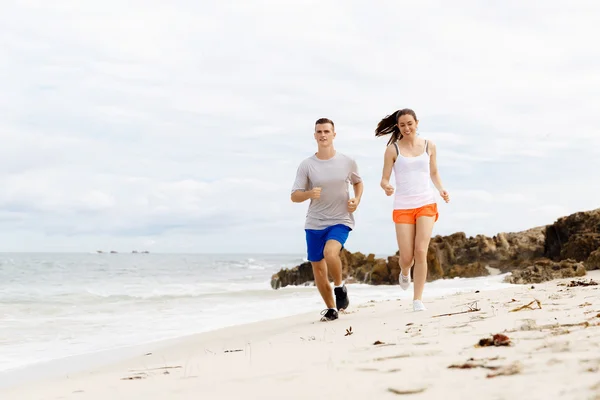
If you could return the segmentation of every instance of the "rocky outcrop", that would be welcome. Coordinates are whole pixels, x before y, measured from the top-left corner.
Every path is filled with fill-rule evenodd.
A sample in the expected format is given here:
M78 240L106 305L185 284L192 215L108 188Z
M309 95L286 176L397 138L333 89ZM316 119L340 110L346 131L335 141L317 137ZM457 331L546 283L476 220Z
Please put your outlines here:
M538 259L533 264L521 269L513 270L511 274L506 278L507 283L520 284L541 283L555 279L579 277L586 275L586 270L583 264L572 259L563 260L558 263L549 259Z
M435 279L446 277L451 268L454 276L471 276L474 262L481 264L478 269L482 275L486 275L486 265L504 272L508 271L520 265L522 262L544 256L545 227L540 227L514 233L501 233L492 237L481 235L467 238L465 234L461 232L446 236L435 236L430 242L428 258L428 266L433 267L430 277ZM466 269L463 275L462 269Z
M546 227L545 235L546 237L544 255L555 261L563 259L571 258L578 261L586 261L594 251L600 249L600 208L592 211L574 213L568 216L560 218L554 223Z
M374 254L365 255L359 252L352 253L343 248L340 256L342 263L342 277L349 282L362 282L376 285L387 284L398 281L400 270L397 256L388 257L387 261L382 258L376 258ZM282 269L271 277L271 288L276 289L290 285L301 285L312 284L314 280L313 270L310 262L305 262L290 269Z
M343 268L342 269L344 279L377 285L393 283L394 275L397 282L400 270L397 256L388 257L387 260L382 258L376 258L374 254L365 255L359 252L355 253L351 253L344 249L341 256Z
M587 259L585 263L586 269L589 270L595 270L600 269L600 248L594 251L593 251Z
M314 276L310 262L305 262L291 269L282 269L271 277L271 287L274 289L278 289L290 285L300 285L309 283L314 281Z
M555 277L571 277L571 273L579 274L586 269L600 269L600 209L584 212L579 212L559 219L552 224L519 232L500 233L492 237L481 235L467 237L463 231L445 236L436 236L431 239L427 256L428 271L427 280L460 277L473 277L489 275L490 267L498 270L502 273L512 272L512 276L506 278L511 282L534 283L543 279L555 279ZM351 253L344 249L341 254L344 279L376 285L397 284L400 270L398 253L386 258L376 258L374 254L365 255L359 252ZM284 269L273 275L271 284L274 289L289 285L299 285L309 283L314 279L310 263L305 263L289 270Z

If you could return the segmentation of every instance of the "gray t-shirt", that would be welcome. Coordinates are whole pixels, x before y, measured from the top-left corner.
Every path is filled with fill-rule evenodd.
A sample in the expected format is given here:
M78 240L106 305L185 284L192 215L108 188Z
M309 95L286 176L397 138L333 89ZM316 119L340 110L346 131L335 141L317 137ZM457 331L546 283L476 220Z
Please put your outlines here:
M347 211L347 204L350 197L349 184L354 184L362 181L355 160L338 152L329 160L320 160L314 155L303 160L297 170L296 178L292 188L292 192L299 190L307 191L317 187L321 187L320 199L311 199L306 216L305 229L323 229L336 224L343 224L353 229L355 221L352 213Z

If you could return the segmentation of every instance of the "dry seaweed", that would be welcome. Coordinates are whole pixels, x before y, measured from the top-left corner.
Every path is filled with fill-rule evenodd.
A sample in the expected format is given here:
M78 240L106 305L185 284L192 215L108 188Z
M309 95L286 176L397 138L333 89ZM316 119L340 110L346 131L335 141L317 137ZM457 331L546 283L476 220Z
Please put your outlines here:
M120 379L123 380L137 380L146 379L147 375L148 374L142 373L140 374L138 374L122 378Z
M425 388L416 389L410 390L400 390L392 388L388 388L388 391L395 394L400 395L405 395L416 394L424 392L427 389Z
M597 282L592 279L588 280L590 281L582 280L571 280L568 284L562 283L558 285L560 286L575 287L581 287L594 286L598 285L598 282Z
M352 328L351 326L347 329L346 330L346 334L343 336L348 336L353 334L354 332L353 333Z
M514 363L503 367L494 372L489 373L486 377L491 378L499 376L508 376L517 374L521 372L522 368L521 364L517 362Z
M450 369L465 369L482 368L492 370L496 370L501 368L501 366L489 365L486 364L485 361L480 361L478 362L472 359L470 359L470 360L462 364L453 364L447 367Z
M509 337L503 334L495 334L490 338L484 338L480 339L476 347L485 347L494 346L498 347L501 346L509 346L511 345L511 341Z
M520 307L518 307L510 311L511 312L515 312L520 311L526 309L533 310L538 309L542 309L542 306L540 301L536 299L529 303ZM535 304L537 305L537 308L535 308L531 307Z
M592 325L589 321L584 321L577 323L572 323L558 324L560 323L552 324L541 325L529 326L523 327L519 329L515 329L504 331L509 333L514 332L525 330L534 330L541 331L549 329L554 329L574 327L584 327L586 328Z
M482 359L476 359L472 358L468 359L466 363L460 364L454 364L447 367L450 369L466 369L481 368L490 370L496 372L490 372L487 376L487 378L490 378L502 375L513 375L519 373L521 370L521 365L517 362L506 366L490 365L487 364L488 361L495 361L500 359L500 357L492 357L494 358Z
M399 355L383 357L380 357L373 360L376 361L378 362L395 359L406 358L410 357L410 354L399 354Z
M481 309L477 307L477 302L471 302L473 303L469 303L466 305L469 309L464 311L442 314L432 316L432 318L446 316L450 316L480 311Z
M467 362L466 362L462 364L454 364L447 367L450 369L464 369L483 368L492 370L496 370L502 367L498 366L493 366L487 365L483 363Z
M417 331L420 332L421 330L420 325L414 326L412 324L405 330L405 334L406 333Z
M487 365L487 362L492 361L496 361L501 359L501 357L497 356L495 357L478 359L470 357L465 363L461 364L453 364L447 367L450 369L466 369L479 368L483 368L495 370L501 367L497 366L491 366Z
M394 345L392 344L388 344L382 341L378 340L374 342L373 345L378 345L382 346L387 345Z

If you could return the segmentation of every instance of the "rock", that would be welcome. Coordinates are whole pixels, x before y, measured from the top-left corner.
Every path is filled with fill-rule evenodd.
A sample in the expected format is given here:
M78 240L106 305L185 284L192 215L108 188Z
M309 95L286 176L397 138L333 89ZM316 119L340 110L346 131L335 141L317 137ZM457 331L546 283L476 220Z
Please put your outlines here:
M585 261L590 255L594 251L600 247L600 209L590 211L579 212L560 218L552 224L547 226L545 234L546 238L544 255L549 258L555 261L568 258L572 258L578 261Z
M354 282L364 283L383 284L390 280L389 273L385 260L376 258L374 254L365 255L359 252L352 253L343 248L339 256L342 262L342 279ZM304 262L298 266L288 269L282 269L271 276L271 288L276 289L290 285L314 284L314 277L311 262Z
M516 284L523 284L540 283L556 279L578 277L586 275L586 270L583 264L572 259L563 260L559 262L553 261L549 259L538 259L533 264L521 269L515 270L505 278L505 282Z
M353 277L359 282L363 283L380 285L381 284L389 284L390 280L390 270L385 260L380 258L376 258L374 254L365 255L361 253L351 253L344 248L341 255L343 267L343 279L348 279L348 277Z
M586 269L589 271L590 270L595 270L600 269L600 248L598 248L598 249L592 252L585 262Z
M479 262L475 262L465 265L460 265L456 264L451 267L446 273L445 277L449 278L462 277L474 277L485 276L490 275L489 270L485 266L485 265Z
M534 228L519 232L499 233L491 237L480 235L468 238L464 232L458 232L445 236L438 235L432 238L429 245L427 257L428 272L427 281L446 278L488 276L491 268L500 273L513 272L513 279L554 279L550 277L568 273L558 271L569 270L564 265L584 262L586 269L600 269L600 209L590 211L580 212L560 218L552 224ZM395 255L384 258L377 258L374 254L352 253L344 248L341 253L343 279L350 281L377 285L398 284L400 269L398 251ZM283 269L272 276L271 286L276 289L288 285L301 285L314 280L310 263L305 263L289 270ZM575 271L581 272L578 263ZM550 260L556 264L549 265ZM563 265L559 269L556 265Z
M427 274L427 280L431 281L445 277L444 276L444 272L441 263L441 250L434 245L430 242L427 258L428 269ZM414 270L415 269L411 269L411 275Z
M390 270L387 263L385 259L378 259L373 266L372 271L369 282L371 284L379 285L384 284L390 284L391 281L390 276Z
M345 249L342 249L340 256L342 263L342 274L344 279L349 276L353 274L351 272L358 266L365 265L367 258L363 253L359 252L352 253ZM359 281L363 281L360 278Z
M572 235L570 238L562 247L559 259L566 259L570 258L579 261L585 261L591 254L595 250L600 247L600 234L596 233L589 233L584 233Z
M428 255L428 267L433 270L427 276L434 279L446 276L449 269L459 265L465 266L470 264L479 262L485 265L498 269L502 272L507 272L524 261L543 256L545 239L545 227L537 227L526 231L511 233L501 233L492 237L481 235L467 238L465 234L461 232L444 237L438 236L431 239Z
M282 269L271 277L271 287L274 289L278 289L290 285L300 285L314 281L314 275L312 270L312 266L310 262L304 262L298 266L288 269Z
M389 279L391 284L398 283L399 281L399 277L401 269L400 266L399 262L399 258L398 254L393 256L389 256L387 260L387 263L389 271Z

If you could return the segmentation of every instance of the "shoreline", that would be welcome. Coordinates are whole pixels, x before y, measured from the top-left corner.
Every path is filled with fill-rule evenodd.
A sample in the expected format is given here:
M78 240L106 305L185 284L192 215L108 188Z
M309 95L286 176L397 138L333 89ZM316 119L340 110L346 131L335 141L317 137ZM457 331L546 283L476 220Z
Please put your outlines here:
M320 310L318 305L312 309L308 301L306 309L301 311L296 310L289 314L264 317L255 321L235 323L201 331L183 333L176 336L162 338L92 351L41 361L0 371L0 389L5 389L20 383L68 374L76 373L84 370L97 368L132 357L148 349L167 346L172 343L199 335L208 334L230 328L236 328L258 323L269 322L277 319L305 315L318 315ZM493 275L470 278L441 279L427 283L435 294L431 295L428 299L432 300L450 294L476 289L481 291L498 290L493 285L501 285L507 287L513 286L500 280L507 274ZM351 299L352 303L357 306L374 301L378 302L387 300L392 297L397 300L412 298L412 290L402 291L398 285L371 285L359 283L348 284L349 290L355 291ZM315 286L308 288L303 286L299 289L303 291L310 289L312 293L310 300L318 304L322 301ZM366 290L374 290L373 294L360 293ZM295 286L281 290L296 290ZM390 291L395 292L390 295Z
M589 271L585 277L555 280L533 285L515 285L500 289L462 292L425 301L429 311L414 314L407 299L385 300L357 305L334 322L320 322L314 312L229 327L140 346L136 355L66 375L45 378L0 389L1 399L50 399L77 393L79 398L98 400L108 398L189 399L211 394L215 398L280 398L283 390L290 398L327 397L352 399L377 394L377 398L396 398L400 392L418 391L414 398L446 398L451 387L457 398L481 389L494 398L509 398L531 389L528 399L552 397L586 399L600 392L600 285L569 288L558 285L562 282L600 280L599 271ZM511 346L476 348L478 340L502 332L511 339ZM473 357L482 365L453 369L447 367L456 363L466 363ZM537 299L542 307L513 312L509 311ZM485 376L503 371L508 375L492 379ZM478 306L479 312L464 312L469 304ZM469 383L457 386L456 380ZM447 316L434 315L460 313Z

